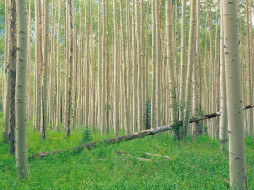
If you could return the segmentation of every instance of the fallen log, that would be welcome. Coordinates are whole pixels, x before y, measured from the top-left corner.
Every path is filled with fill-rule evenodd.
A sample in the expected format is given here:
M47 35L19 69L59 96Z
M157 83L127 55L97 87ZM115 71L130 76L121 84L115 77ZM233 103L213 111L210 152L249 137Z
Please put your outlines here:
M183 125L183 121L178 121L176 124L167 126L152 128L153 129L144 130L140 132L137 132L130 134L118 137L107 139L103 141L97 141L86 144L83 144L79 146L71 148L58 150L54 151L44 152L35 153L33 156L33 158L44 157L50 155L54 155L54 154L63 152L68 151L78 151L82 150L86 148L89 150L95 147L99 144L103 143L108 144L113 144L131 140L151 135L155 135L155 134L171 130L174 125L179 125L179 126ZM199 117L195 117L190 120L190 123L201 121L206 119L210 119L221 115L217 112L215 113L209 114Z
M33 156L33 158L44 157L50 155L54 155L54 154L63 152L68 151L78 151L82 150L86 148L89 150L95 147L99 144L105 143L106 144L113 144L131 140L151 135L155 135L155 134L167 131L172 130L173 126L178 125L176 126L181 126L183 125L183 121L179 121L175 123L175 124L167 126L158 127L146 130L140 131L142 132L137 132L130 134L118 137L107 139L103 141L97 141L86 144L83 144L79 146L71 148L58 150L54 151L44 152L35 153ZM215 113L205 115L198 117L191 118L189 123L192 123L208 119L214 118L220 116L220 114L219 112L215 112ZM248 105L243 107L243 110L246 110L254 107L254 104L250 105Z

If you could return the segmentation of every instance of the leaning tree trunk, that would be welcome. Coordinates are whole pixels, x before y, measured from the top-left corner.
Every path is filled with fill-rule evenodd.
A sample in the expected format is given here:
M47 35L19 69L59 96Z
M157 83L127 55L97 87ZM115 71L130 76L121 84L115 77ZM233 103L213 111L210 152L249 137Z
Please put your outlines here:
M15 104L16 108L16 160L17 174L19 178L24 178L28 176L27 150L27 132L26 128L27 124L26 123L27 119L26 110L26 89L27 57L27 17L26 4L26 0L18 0L17 3L17 61L17 65L16 86L17 84Z
M245 142L245 138L243 118L242 107L243 106L242 99L241 88L242 90L241 77L241 73L240 54L239 47L240 43L239 38L238 21L239 1L235 0L223 0L223 9L224 13L223 16L225 36L224 52L225 58L225 66L227 98L228 116L228 122L229 126L228 130L229 138L229 155L230 177L230 185L231 189L248 189L246 169Z

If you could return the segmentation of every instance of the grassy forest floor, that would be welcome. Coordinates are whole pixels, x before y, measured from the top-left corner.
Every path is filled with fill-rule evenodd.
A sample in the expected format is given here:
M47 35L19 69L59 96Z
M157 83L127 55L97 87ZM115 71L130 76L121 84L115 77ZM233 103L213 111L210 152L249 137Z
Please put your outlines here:
M172 135L167 133L147 137L109 146L105 145L95 148L90 151L86 150L79 152L67 152L44 158L39 158L33 159L32 154L37 152L64 149L71 147L78 146L81 142L84 129L80 127L74 131L69 138L65 138L63 130L59 133L47 130L47 141L41 141L39 137L39 132L33 133L32 122L28 121L28 146L29 168L29 178L25 180L17 180L16 176L15 161L15 157L9 157L8 145L2 143L2 134L0 138L0 189L12 190L15 189L107 189L129 189L133 190L138 189L207 189L229 189L229 177L228 154L220 151L220 145L218 140L212 140L205 136L200 136L194 143L190 139L180 143L174 141ZM254 189L254 140L247 137L246 142L247 164L249 189ZM160 154L161 156L168 155L170 159L163 157L149 156L144 153ZM0 124L2 127L3 117L3 113L0 113ZM123 156L115 153L116 150L126 153ZM139 160L138 158L145 158L151 161Z

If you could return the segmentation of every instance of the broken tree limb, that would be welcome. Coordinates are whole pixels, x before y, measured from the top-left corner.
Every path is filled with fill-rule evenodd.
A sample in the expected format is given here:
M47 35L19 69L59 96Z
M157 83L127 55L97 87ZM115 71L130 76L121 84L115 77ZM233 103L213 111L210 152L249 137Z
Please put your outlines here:
M113 144L131 140L151 135L155 135L155 134L167 131L172 130L173 126L178 125L176 126L181 126L183 125L183 121L179 121L175 123L175 124L167 126L158 127L146 130L140 131L142 132L137 132L130 134L122 136L104 140L105 141L97 141L86 144L83 144L79 146L72 148L65 149L47 152L43 152L35 153L33 156L33 158L44 157L50 155L54 155L54 154L63 152L68 151L78 151L82 150L86 148L89 150L93 148L102 143L109 144ZM219 112L215 112L215 113L204 115L199 117L195 117L191 119L190 118L190 123L192 123L208 119L214 118L220 116L220 114ZM250 105L248 105L243 107L243 110L246 110L254 107L254 104Z
M175 125L179 125L179 126L183 125L183 121L178 121L176 124L168 126L158 127L146 130L140 131L142 132L137 132L130 134L118 137L107 139L103 141L99 141L93 142L87 144L83 144L79 146L72 148L58 150L54 151L44 152L35 153L33 156L33 158L44 157L50 155L54 155L54 154L63 152L68 151L78 151L82 150L86 148L89 150L95 147L99 144L103 143L108 144L113 144L131 140L139 138L146 136L153 135L166 131L172 130L172 127ZM190 123L201 121L206 119L210 119L221 115L217 112L216 113L204 115L204 116L192 118L190 121Z

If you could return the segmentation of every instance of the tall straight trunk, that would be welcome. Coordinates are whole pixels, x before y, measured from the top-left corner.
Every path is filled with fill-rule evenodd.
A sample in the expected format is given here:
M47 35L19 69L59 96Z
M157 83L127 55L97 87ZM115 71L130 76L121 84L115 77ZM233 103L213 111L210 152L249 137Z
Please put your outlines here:
M97 126L100 127L101 127L101 123L102 123L101 119L102 111L102 103L101 105L102 100L101 89L102 79L101 75L102 73L101 54L101 15L100 11L101 5L99 0L98 5L98 61L97 59L98 65L97 77L98 83L98 89L97 93L98 101L98 119Z
M24 178L28 176L27 150L27 140L26 119L27 121L26 112L26 84L27 62L27 17L26 4L26 0L18 0L17 3L17 48L18 46L17 53L17 64L16 87L16 96L15 100L16 116L16 160L17 174L19 178Z
M31 33L31 0L29 0L28 11L28 48L27 52L28 68L28 74L27 79L28 77L27 86L27 100L28 104L27 105L28 119L31 120L32 116L32 102L31 93L32 89L31 88L32 84L31 77L31 49L30 45Z
M221 145L222 150L223 149L227 146L225 146L228 140L227 130L228 128L227 108L226 93L226 89L225 70L225 65L224 46L224 20L223 13L224 15L223 6L223 1L220 2L221 7L220 12L221 17L220 20L220 115L221 113L219 124L219 137Z
M106 60L106 122L107 132L107 136L109 133L109 95L110 97L109 90L110 90L109 87L109 57L108 48L109 50L108 45L108 32L109 34L108 29L108 0L106 0L106 5L105 3L106 7L105 6L106 14L106 18L105 22L106 26L106 50L105 54Z
M70 127L71 117L70 119L72 104L72 96L71 98L72 90L72 76L73 58L73 32L72 15L72 0L68 0L68 13L67 13L69 16L69 49L68 66L69 66L68 73L69 71L68 78L68 98L67 105L68 103L67 110L65 110L66 114L65 117L65 134L68 138L70 135Z
M68 63L69 51L68 46L69 48L69 37L68 39L69 31L69 10L68 12L69 8L67 1L66 0L65 9L65 55L64 53L65 57L65 89L64 106L64 114L63 112L64 128L64 129L66 133L66 128L65 122L66 124L66 118L67 114L66 114L68 107L68 86L69 68Z
M16 29L16 0L11 0L11 7L10 5L11 10L10 19L11 17L10 24L10 61L9 65L10 69L10 83L11 87L10 102L11 102L10 107L10 136L9 134L10 142L10 147L9 149L10 155L14 155L15 153L15 125L16 121L15 116L15 98L16 78L16 53L17 48Z
M61 90L60 82L61 72L61 38L60 40L61 36L60 28L61 24L61 0L59 0L58 9L59 10L58 15L58 24L57 41L57 90L56 107L56 129L59 133L60 129L60 120L61 104L61 100L60 96Z
M246 24L247 32L247 42L246 59L248 71L248 75L247 92L247 102L248 104L252 104L253 102L253 98L252 93L253 95L252 80L252 61L251 56L252 58L251 41L251 32L250 32L252 25L250 25L250 20L251 10L248 10L252 8L251 7L249 4L249 0L246 0L246 18L247 26ZM253 110L250 110L247 114L248 117L247 120L248 125L247 126L248 134L251 135L253 126Z
M10 14L9 7L9 0L6 0L5 3L5 45L5 88L6 88L5 92L4 105L4 112L3 131L3 141L4 143L8 143L9 141L9 136L10 118L10 103L11 105L10 98L11 89L10 82L10 69L8 66L10 62L10 47L9 43L10 37L10 25L9 18Z
M160 14L160 4L158 0L157 0L155 6L156 25L156 55L157 53L156 60L156 126L161 126L161 88L161 74L160 76L161 68L161 44L160 37L161 39L160 24L161 17Z
M55 61L55 24L55 1L53 1L52 4L52 17L51 42L50 62L49 69L49 87L48 92L49 96L48 105L48 115L49 129L52 130L54 125L54 111L53 113L54 107L54 100L53 102L54 96L54 71L55 65L54 67Z
M182 14L181 31L181 70L180 87L180 120L182 119L184 114L183 111L185 109L183 109L185 102L185 97L186 79L186 0L182 0Z
M89 1L90 0L86 1L86 19L86 89L85 87L86 91L86 110L85 121L85 125L88 126L89 118L89 96L90 98L89 90L90 86L89 88L90 72L89 70L90 56L89 40L90 34L89 36L90 30L90 11L87 11L87 8L91 6Z
M136 1L132 0L132 47L132 54L133 64L132 62L133 68L133 105L132 111L133 115L133 125L132 123L133 128L133 132L137 131L137 113L138 109L137 102L137 69L136 50L136 38L135 33L136 29L135 28L137 27L135 23L135 2Z
M105 1L107 0L102 0L103 12L103 26L102 43L102 84L101 82L102 88L102 95L101 100L102 98L101 107L101 112L102 110L101 117L101 131L102 137L105 133L105 87L106 85L105 78L106 80L105 76L106 72L105 71L106 67L105 69L106 60L105 51L106 33L106 14Z
M76 12L75 3L74 5L74 9L73 26L73 55L74 53L73 60L73 69L74 87L74 92L73 99L74 97L73 114L73 121L72 126L73 124L73 131L77 124L77 100L78 94L77 96L78 78L78 72L77 55L77 35L76 18Z
M211 69L210 73L211 79L211 105L210 107L211 111L216 111L214 110L216 106L214 105L216 104L215 99L216 94L215 91L215 72L214 56L213 39L212 22L211 10L211 6L210 4L209 6L207 2L208 21L209 30L210 46L210 64L209 64ZM210 133L211 138L215 139L216 135L216 125L213 119L211 122L211 135Z
M133 115L131 113L131 101L132 99L131 94L131 90L132 76L131 71L132 67L131 62L131 38L130 21L130 9L129 0L126 0L126 25L127 39L126 46L127 44L126 59L126 66L128 71L127 76L127 93L128 91L127 99L128 105L127 103L127 108L129 112L129 118L128 116L129 122L129 126L127 126L130 131L131 131L133 127L132 126L133 124L132 119Z
M185 135L188 135L189 127L189 122L190 116L192 112L191 107L192 109L192 97L193 93L192 88L193 80L192 82L193 66L194 59L196 40L195 42L196 34L196 0L191 0L191 5L190 9L191 13L190 20L189 39L188 59L187 71L187 75L186 90L185 101L187 105L185 109L185 120L184 125Z
M252 8L249 15L250 19L249 25L250 25L249 29L250 28L249 32L250 38L250 53L251 71L252 71L251 76L252 81L251 84L251 89L253 89L254 79L253 75L254 67L253 65L254 61L254 57L253 40L253 29L252 25L253 21L253 10ZM252 116L252 121L249 128L249 135L252 137L254 137L254 129L253 122L253 118ZM254 116L253 115L253 109L250 110L250 115ZM251 100L249 101L253 102L253 96L252 97L251 95ZM251 1L251 7L253 7L253 1ZM253 90L252 95L253 95L254 91Z
M152 93L151 110L151 126L155 126L156 122L156 24L155 7L155 0L152 0Z
M117 44L117 20L116 13L117 15L116 8L116 0L113 0L113 8L114 26L114 123L113 121L114 132L115 136L118 136L119 117L118 106L118 94L119 86L118 81L119 83L118 68L118 58L117 51L118 53Z
M238 16L239 6L239 1L235 0L224 0L223 3L223 9L224 13L223 16L225 36L224 54L225 56L225 66L227 98L228 117L228 121L229 147L229 156L230 178L230 185L231 189L248 189L246 169L245 142L245 138L242 106L243 108L241 89L242 89L241 78L240 69L241 71L239 44Z
M44 41L43 39L44 44L43 61L43 75L42 92L43 96L42 97L42 125L40 131L40 138L44 140L46 138L46 134L47 120L48 120L47 115L47 97L48 91L47 93L48 85L48 59L49 47L48 49L49 43L49 2L48 0L44 0L43 5L43 29Z
M120 17L121 39L122 58L123 62L122 61L123 67L123 72L124 76L123 78L124 86L122 86L124 93L124 113L125 111L124 117L124 121L125 131L127 134L130 133L129 118L128 101L127 103L128 98L127 91L127 66L126 61L125 40L124 26L123 17L123 9L122 0L120 0Z
M37 43L36 41L37 50L37 54L36 52L37 57L37 61L36 66L37 71L36 92L36 111L35 118L36 116L35 123L35 131L39 131L40 127L41 119L41 95L42 91L41 84L42 66L42 58L43 60L42 53L42 32L41 13L41 0L37 0L35 1L36 11L36 16L37 20L36 25L37 25L36 30L36 37Z
M200 115L201 108L200 105L201 104L199 95L201 86L200 85L200 77L199 79L200 73L200 59L199 54L200 48L199 50L200 36L200 0L197 0L196 12L197 14L197 23L196 28L197 26L196 33L196 46L195 44L196 49L194 66L193 77L193 110L195 114L196 115ZM199 123L195 123L194 125L193 123L193 130L192 132L195 140L197 138L200 132L200 127L199 129L200 124Z
M176 121L178 120L176 102L176 90L175 83L174 68L173 61L172 56L173 58L172 47L172 32L171 34L172 28L172 21L171 17L172 7L172 2L171 0L167 0L166 3L166 29L167 49L167 65L169 69L169 91L171 92L170 107L171 107L170 111L171 113L167 113L173 115L173 118L171 118L171 123Z

